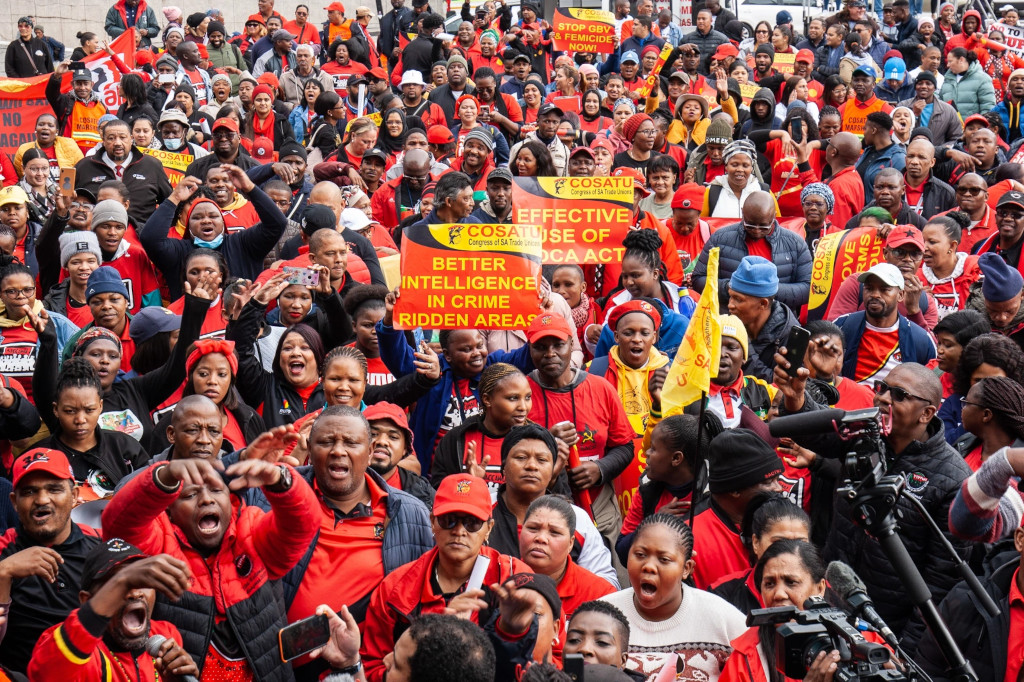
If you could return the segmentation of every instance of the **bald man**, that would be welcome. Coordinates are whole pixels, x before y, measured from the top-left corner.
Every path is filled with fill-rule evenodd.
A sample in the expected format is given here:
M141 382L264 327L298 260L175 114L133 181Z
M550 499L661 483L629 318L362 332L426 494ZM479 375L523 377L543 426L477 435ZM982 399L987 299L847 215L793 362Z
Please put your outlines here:
M432 155L424 149L414 148L405 152L402 162L403 167L400 174L392 178L389 171L388 181L377 190L371 199L371 208L374 218L386 229L394 231L401 221L416 213L424 186L429 182L436 179L449 170L447 166L437 164Z
M830 220L833 225L845 226L850 219L866 206L863 180L855 167L862 151L860 138L850 132L841 132L834 135L828 142L825 150L826 160L831 170L831 176L825 181L833 192L835 199L835 206Z
M776 263L779 283L776 298L797 314L809 297L812 259L805 241L795 233L781 227L776 219L776 206L774 197L767 192L757 191L748 196L742 207L742 221L724 227L713 233L704 246L693 272L693 282L696 290L701 291L706 283L708 257L711 248L722 247L719 268L719 290L722 307L729 304L729 281L743 257L750 255L762 256Z
M935 374L920 363L907 362L894 368L876 390L874 404L891 420L892 432L883 439L884 455L890 464L888 472L905 479L907 491L920 501L961 557L966 559L970 545L951 536L948 529L949 507L962 483L971 473L964 460L944 439L942 421L935 415L942 400L942 386ZM839 560L851 565L865 583L878 612L901 640L901 645L912 657L924 629L906 589L878 541L869 539L865 530L853 523L853 509L840 495L837 499L824 551L826 561ZM910 501L899 496L895 511L900 520L899 534L937 604L961 577L938 539L934 537ZM805 367L798 370L798 377L791 377L785 370L790 366L783 355L777 353L775 380L785 398L780 414L792 414L805 408L804 386L808 372ZM794 439L800 444L818 453L844 453L850 448L833 435ZM811 403L806 407L813 410L824 407Z
M927 220L940 213L948 211L956 205L956 197L953 188L941 180L935 177L932 171L936 162L934 145L925 138L921 137L914 140L907 146L904 175L905 181L905 200L911 211Z
M364 262L369 272L372 284L387 286L375 249L367 238L355 231L347 228L338 228L352 252ZM308 205L321 205L326 206L334 212L336 221L340 218L341 212L347 207L340 188L332 182L324 181L316 184L310 192L308 200ZM302 235L291 238L282 248L279 257L285 260L295 259L304 248Z

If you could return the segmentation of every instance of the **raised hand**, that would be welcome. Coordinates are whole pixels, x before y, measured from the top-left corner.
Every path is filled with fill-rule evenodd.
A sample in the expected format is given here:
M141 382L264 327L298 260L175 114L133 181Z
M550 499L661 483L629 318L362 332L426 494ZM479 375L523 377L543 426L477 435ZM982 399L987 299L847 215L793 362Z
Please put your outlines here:
M225 474L233 479L229 483L229 489L236 492L248 488L255 488L275 485L281 480L282 474L280 465L260 459L248 459L237 462L226 469Z
M486 475L486 468L490 461L490 455L485 455L482 461L478 462L476 456L476 445L475 441L470 441L466 446L464 461L466 472L475 477L485 479Z
M193 176L187 176L182 178L174 189L169 199L172 203L176 205L188 200L197 192L201 184L200 180Z
M259 303L264 306L268 305L271 301L276 299L290 284L287 279L287 274L281 271L271 276L272 277L262 284L257 283L253 292L252 297Z
M299 435L295 427L291 424L276 427L259 435L253 442L246 447L240 458L244 460L260 460L275 464L287 459L284 454L288 447L299 440ZM310 426L314 420L307 420ZM293 464L294 460L286 463Z
M417 372L432 380L436 380L440 377L441 371L439 355L425 342L421 342L418 351L413 354L415 358L414 363Z

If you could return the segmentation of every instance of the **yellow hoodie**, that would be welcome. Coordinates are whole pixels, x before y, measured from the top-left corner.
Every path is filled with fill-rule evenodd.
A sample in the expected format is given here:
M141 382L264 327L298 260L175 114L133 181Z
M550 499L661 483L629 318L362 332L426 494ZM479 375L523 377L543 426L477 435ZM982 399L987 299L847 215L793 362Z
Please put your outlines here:
M669 364L669 358L655 347L651 347L648 361L641 369L633 369L624 364L619 356L619 346L612 347L609 353L610 367L614 369L617 380L617 390L628 418L638 436L645 434L646 422L651 410L651 402L648 386L650 375L656 370Z

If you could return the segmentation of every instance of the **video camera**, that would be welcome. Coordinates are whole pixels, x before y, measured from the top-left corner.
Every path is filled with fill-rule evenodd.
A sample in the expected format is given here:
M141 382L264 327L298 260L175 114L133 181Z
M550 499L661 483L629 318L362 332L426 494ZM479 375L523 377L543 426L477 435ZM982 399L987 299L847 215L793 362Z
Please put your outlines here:
M752 610L747 619L747 626L776 625L776 665L779 672L791 679L804 679L809 667L821 652L839 651L840 658L834 679L838 682L898 682L907 680L906 676L894 669L883 668L890 659L890 651L886 646L866 640L860 632L850 624L847 613L833 607L820 597L811 597L804 605L805 611L793 606L777 607Z

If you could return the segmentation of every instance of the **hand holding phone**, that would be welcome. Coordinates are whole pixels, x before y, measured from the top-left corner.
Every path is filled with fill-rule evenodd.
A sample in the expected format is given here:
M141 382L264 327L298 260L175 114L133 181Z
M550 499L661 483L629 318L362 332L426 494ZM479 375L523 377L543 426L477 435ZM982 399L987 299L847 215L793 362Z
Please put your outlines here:
M279 631L279 641L281 660L286 663L327 644L330 639L330 628L328 619L326 615L315 615L290 624Z
M786 372L791 376L795 376L798 369L804 366L804 361L810 338L810 332L799 326L794 326L790 331L786 344L786 359L790 363L790 367Z
M286 277L286 281L290 284L297 284L312 288L318 286L320 273L316 270L308 268L302 268L290 266L284 266L282 269Z
M489 566L490 558L481 554L476 558L473 570L467 583L466 592L476 590L481 588Z
M74 199L76 195L75 187L76 175L76 169L72 167L70 168L61 168L59 180L59 190L62 195L69 198Z

